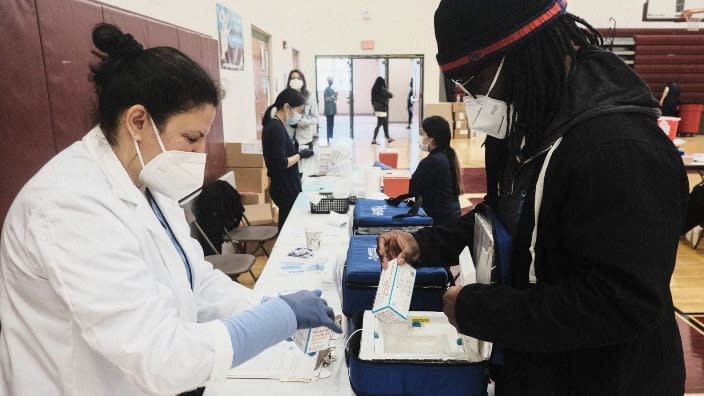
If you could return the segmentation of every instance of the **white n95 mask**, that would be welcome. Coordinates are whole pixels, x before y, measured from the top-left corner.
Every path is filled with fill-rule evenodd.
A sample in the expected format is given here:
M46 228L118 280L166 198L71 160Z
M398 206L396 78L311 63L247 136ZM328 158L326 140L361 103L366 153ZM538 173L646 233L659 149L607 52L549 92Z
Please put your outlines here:
M505 139L507 130L508 107L505 102L488 96L491 92L500 74L505 58L502 59L489 89L486 95L479 95L475 98L470 95L464 96L464 107L468 120L469 126L472 131L481 132L498 139Z
M162 152L153 158L149 163L145 164L137 141L133 139L142 168L138 178L149 189L165 195L173 200L178 201L202 186L204 178L206 159L206 153L201 153L172 150L166 151L154 122L150 116L150 121Z
M295 90L300 91L303 86L303 81L300 79L291 79L289 82L289 87Z

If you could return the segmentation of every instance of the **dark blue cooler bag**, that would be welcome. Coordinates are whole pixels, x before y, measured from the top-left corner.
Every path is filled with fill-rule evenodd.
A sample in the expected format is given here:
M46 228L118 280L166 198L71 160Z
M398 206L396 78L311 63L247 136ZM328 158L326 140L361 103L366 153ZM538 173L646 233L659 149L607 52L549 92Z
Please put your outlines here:
M342 282L342 311L347 317L351 317L358 312L372 309L381 271L381 265L376 250L376 235L353 235L350 240ZM446 270L441 267L417 267L415 285L411 301L410 310L421 311L442 311L443 305L442 298L447 286L448 278Z
M361 336L362 332L358 331L352 335L348 341L349 349L349 374L351 387L355 394L362 396L412 396L416 395L469 396L485 396L488 379L486 362L471 363L467 362L435 361L421 361L363 360L359 359ZM363 324L363 311L354 316L350 322L354 328L361 329Z
M432 218L429 217L422 208L418 208L417 214L408 217L408 213L411 208L406 202L401 202L398 206L394 206L383 200L363 199L359 198L356 202L354 210L354 219L353 228L364 227L389 227L428 226L432 225Z

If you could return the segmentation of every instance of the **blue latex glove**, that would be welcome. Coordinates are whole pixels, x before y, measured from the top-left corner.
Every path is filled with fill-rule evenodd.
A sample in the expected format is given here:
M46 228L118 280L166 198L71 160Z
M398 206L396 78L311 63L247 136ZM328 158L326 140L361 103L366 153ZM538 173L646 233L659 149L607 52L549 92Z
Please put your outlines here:
M322 293L320 289L312 291L300 291L279 297L288 304L294 312L297 322L297 329L305 329L323 326L327 327L337 333L342 333L342 329L336 323L333 309L328 306L326 301L320 297Z
M264 301L259 305L237 315L222 320L229 332L234 354L232 368L246 361L267 348L287 338L296 331L296 317L286 302L279 298L272 298Z

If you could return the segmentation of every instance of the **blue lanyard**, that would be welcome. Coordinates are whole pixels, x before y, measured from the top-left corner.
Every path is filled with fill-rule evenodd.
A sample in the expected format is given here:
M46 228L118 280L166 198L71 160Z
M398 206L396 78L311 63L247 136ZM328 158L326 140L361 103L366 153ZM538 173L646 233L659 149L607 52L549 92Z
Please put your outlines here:
M183 262L185 266L191 288L193 290L193 277L191 267L187 257L182 247L176 238L174 234L155 200L148 189L145 192L148 201L152 209L163 228L165 229L170 239L174 245Z

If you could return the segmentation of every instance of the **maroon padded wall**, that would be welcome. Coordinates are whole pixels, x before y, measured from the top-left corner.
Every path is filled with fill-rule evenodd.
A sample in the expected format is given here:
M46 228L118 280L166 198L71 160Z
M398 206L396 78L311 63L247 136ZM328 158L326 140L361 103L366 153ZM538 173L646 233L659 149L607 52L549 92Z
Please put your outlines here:
M681 101L688 102L704 103L704 30L694 31L687 31L684 22L680 29L616 29L614 37L633 37L635 44L635 52L633 68L649 86L655 97L659 100L667 81L679 81L681 90ZM606 36L609 32L600 28L601 33Z
M0 63L0 140L0 220L4 222L5 215L16 194L29 178L56 153L50 105L41 46L36 6L34 0L0 1L0 14L2 18L0 25L0 52L5 60Z
M45 70L57 153L83 137L93 126L92 114L95 108L95 96L93 87L89 79L89 64L97 59L90 54L95 48L92 43L91 32L96 23L102 22L102 12L100 4L78 0L36 0Z
M147 25L147 19L143 17L115 8L103 4L102 9L104 22L113 24L119 27L125 32L129 32L136 40L146 46L148 38Z
M217 43L215 39L143 16L88 0L5 0L0 2L0 53L12 61L0 62L0 128L2 143L0 148L0 222L4 222L5 215L16 194L31 176L56 153L82 137L93 125L91 116L95 108L93 88L89 80L89 64L98 60L92 53L91 31L95 24L104 21L115 24L132 35L146 47L167 46L178 48L203 66L215 80L219 81L219 69ZM210 134L207 149L206 181L212 181L225 172L225 152L223 135L222 110L220 106Z
M224 174L226 163L224 137L224 130L222 114L224 110L221 103L216 111L218 115L215 119L208 137L207 146L208 159L205 178L207 183L215 180ZM220 77L219 54L218 56L219 47L217 41L206 36L201 36L201 41L204 54L208 54L204 58L204 67L215 81L219 81Z
M648 84L658 99L667 81L678 81L681 89L681 102L691 102L704 103L704 33L686 35L642 34L635 35L636 53L634 63L635 69Z

